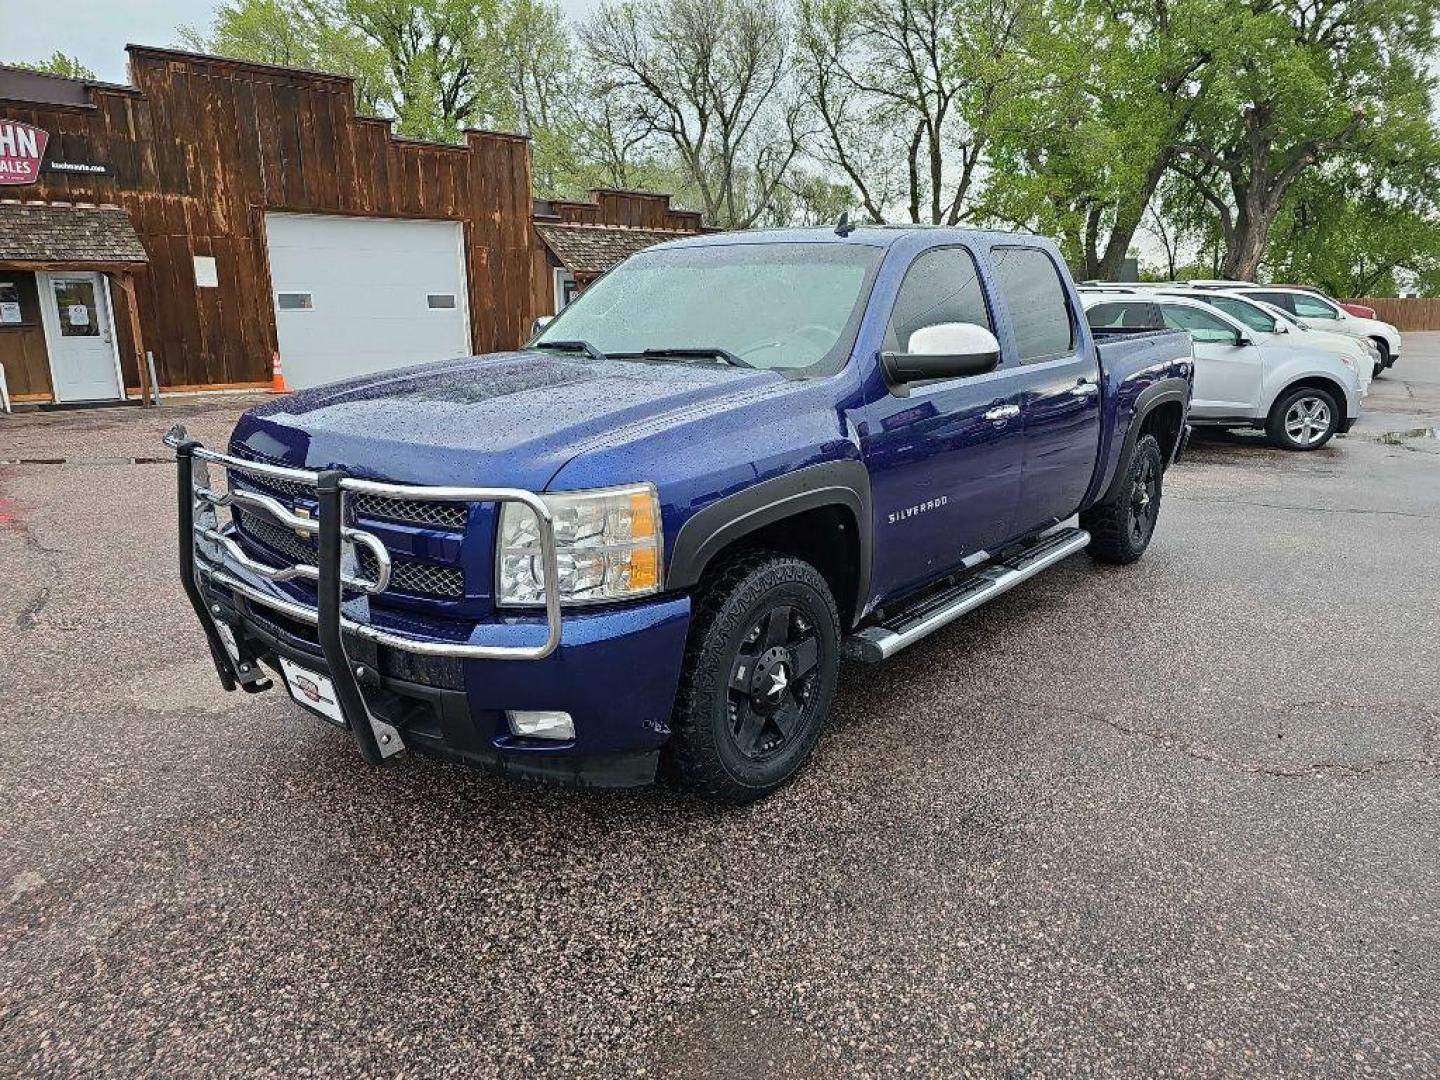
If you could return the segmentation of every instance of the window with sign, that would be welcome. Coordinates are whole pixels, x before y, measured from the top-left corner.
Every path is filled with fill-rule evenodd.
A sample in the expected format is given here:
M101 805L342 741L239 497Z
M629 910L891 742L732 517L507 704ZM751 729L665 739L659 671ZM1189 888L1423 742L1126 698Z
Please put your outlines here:
M59 318L61 336L67 337L96 337L101 335L98 305L93 281L80 279L56 279L52 282Z

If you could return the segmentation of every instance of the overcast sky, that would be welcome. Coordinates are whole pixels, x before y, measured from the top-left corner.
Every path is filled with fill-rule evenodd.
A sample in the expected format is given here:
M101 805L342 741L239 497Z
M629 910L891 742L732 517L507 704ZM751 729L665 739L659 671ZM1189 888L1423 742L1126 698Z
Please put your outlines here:
M78 58L104 81L126 82L124 45L132 43L167 47L177 42L176 28L182 24L209 28L216 3L212 0L67 0L62 4L45 0L0 0L0 61L39 61L58 50ZM572 20L582 18L598 5L598 0L559 0L560 6Z

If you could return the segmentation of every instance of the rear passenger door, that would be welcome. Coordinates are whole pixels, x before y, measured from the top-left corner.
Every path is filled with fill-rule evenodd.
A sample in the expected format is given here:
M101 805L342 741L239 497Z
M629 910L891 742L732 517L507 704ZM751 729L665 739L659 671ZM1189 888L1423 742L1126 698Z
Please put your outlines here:
M1073 308L1059 268L1046 250L1018 245L998 245L989 252L997 289L1009 315L1007 357L1013 355L1020 368L1020 400L1024 429L1024 454L1016 535L1062 520L1077 511L1091 482L1098 458L1102 398L1098 360L1095 351L1082 348L1077 313Z

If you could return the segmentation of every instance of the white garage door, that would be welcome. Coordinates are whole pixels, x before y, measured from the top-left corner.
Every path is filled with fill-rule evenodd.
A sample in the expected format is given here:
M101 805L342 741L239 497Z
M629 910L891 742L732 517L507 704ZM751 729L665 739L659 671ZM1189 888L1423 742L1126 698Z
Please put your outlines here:
M351 376L471 353L466 294L462 227L460 223L272 213L265 218L280 351L286 383L292 388L303 388Z

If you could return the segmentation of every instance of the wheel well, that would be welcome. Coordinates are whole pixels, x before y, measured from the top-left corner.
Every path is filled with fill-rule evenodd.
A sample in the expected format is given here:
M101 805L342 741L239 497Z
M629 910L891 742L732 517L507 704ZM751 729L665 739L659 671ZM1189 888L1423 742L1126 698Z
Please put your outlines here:
M829 586L840 614L842 627L848 627L854 615L860 578L860 542L857 523L849 508L838 505L826 505L802 512L766 525L737 539L715 554L705 568L701 581L710 577L714 568L738 553L753 550L765 550L802 559L814 566Z
M1272 405L1271 417L1282 399L1295 390L1301 388L1321 389L1330 395L1340 413L1338 420L1343 423L1344 419L1347 399L1343 388L1333 380L1318 376L1309 376L1288 384L1276 397Z
M1161 450L1162 460L1167 467L1173 456L1174 450L1180 437L1183 414L1183 405L1177 401L1167 401L1156 406L1144 415L1138 436L1149 434L1155 436Z

